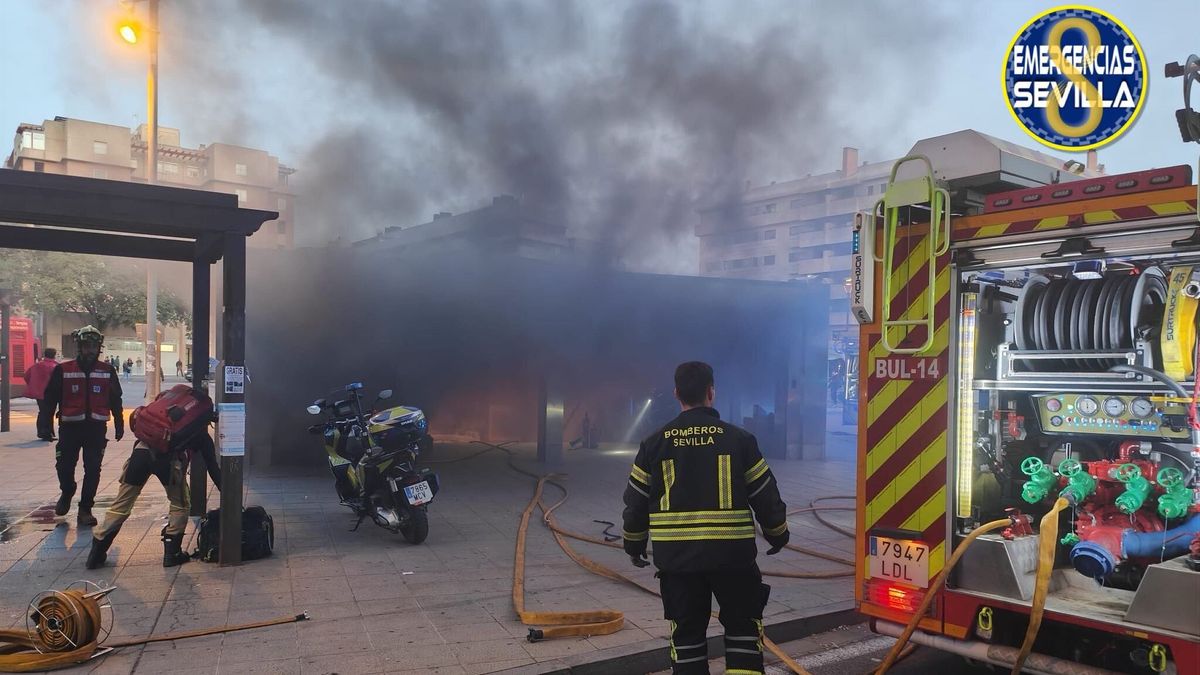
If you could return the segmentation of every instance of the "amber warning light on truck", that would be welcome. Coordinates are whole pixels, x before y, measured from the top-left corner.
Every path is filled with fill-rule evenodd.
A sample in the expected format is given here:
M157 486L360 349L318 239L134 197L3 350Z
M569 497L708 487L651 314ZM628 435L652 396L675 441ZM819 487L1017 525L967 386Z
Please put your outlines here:
M851 309L860 325L872 323L873 319L874 263L868 256L873 255L874 246L873 229L865 224L874 221L869 214L856 213L852 238L852 270L850 296Z

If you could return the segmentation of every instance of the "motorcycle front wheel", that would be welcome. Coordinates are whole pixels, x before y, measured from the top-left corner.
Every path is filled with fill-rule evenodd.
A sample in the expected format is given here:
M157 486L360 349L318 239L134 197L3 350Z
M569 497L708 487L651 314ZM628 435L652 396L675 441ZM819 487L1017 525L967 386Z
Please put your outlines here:
M422 508L410 508L408 514L408 518L405 524L401 526L400 532L407 542L411 544L420 544L425 540L428 534L428 521L427 512Z

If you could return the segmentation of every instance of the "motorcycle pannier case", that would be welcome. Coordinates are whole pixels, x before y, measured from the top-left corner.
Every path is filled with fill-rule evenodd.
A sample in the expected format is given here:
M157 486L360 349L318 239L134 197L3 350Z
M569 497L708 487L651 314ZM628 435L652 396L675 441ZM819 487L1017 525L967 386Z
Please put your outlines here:
M213 404L207 393L185 384L179 384L162 393L150 404L136 408L131 416L130 427L137 439L158 452L181 449L199 433L206 432L207 427L213 419Z

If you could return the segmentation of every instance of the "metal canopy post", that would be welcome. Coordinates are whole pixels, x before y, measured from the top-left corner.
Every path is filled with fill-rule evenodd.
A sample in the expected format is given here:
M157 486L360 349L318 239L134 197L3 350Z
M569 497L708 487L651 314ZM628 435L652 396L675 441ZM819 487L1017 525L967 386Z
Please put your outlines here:
M191 361L193 387L203 387L208 376L210 291L209 282L211 271L211 262L202 252L198 252L192 266L192 335L193 347ZM203 516L207 511L207 479L205 459L197 452L192 458L190 483L191 497L191 516Z
M224 239L223 290L224 300L222 342L222 353L226 376L218 379L225 384L222 390L217 392L221 403L244 403L245 397L241 391L231 391L229 368L244 367L245 347L246 236L237 234L225 234ZM222 480L219 561L222 566L241 564L243 466L244 458L241 454L229 456L222 447L221 460Z

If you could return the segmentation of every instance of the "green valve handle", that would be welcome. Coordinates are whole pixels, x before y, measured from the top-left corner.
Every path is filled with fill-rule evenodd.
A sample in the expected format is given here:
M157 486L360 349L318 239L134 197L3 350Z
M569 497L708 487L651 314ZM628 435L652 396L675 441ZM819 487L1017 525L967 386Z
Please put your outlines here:
M1059 494L1072 500L1076 503L1081 502L1094 492L1096 485L1096 479L1083 469L1082 464L1074 458L1068 458L1059 463L1059 473L1068 477L1068 484Z
M1118 481L1125 483L1126 487L1124 492L1116 498L1115 503L1122 513L1130 514L1140 509L1151 489L1150 482L1141 473L1141 469L1135 464L1127 463L1119 466L1116 471L1116 477Z
M1184 483L1184 476L1181 470L1174 467L1164 467L1157 473L1156 482L1167 491L1158 497L1158 513L1165 518L1171 519L1180 518L1187 514L1192 504L1193 498L1192 492Z
M1022 497L1027 503L1036 504L1045 499L1051 489L1057 482L1053 472L1040 458L1031 456L1022 461L1020 468L1022 472L1030 477L1022 489Z
M1080 541L1080 537L1074 532L1070 532L1061 538L1060 543L1066 546L1072 546Z

